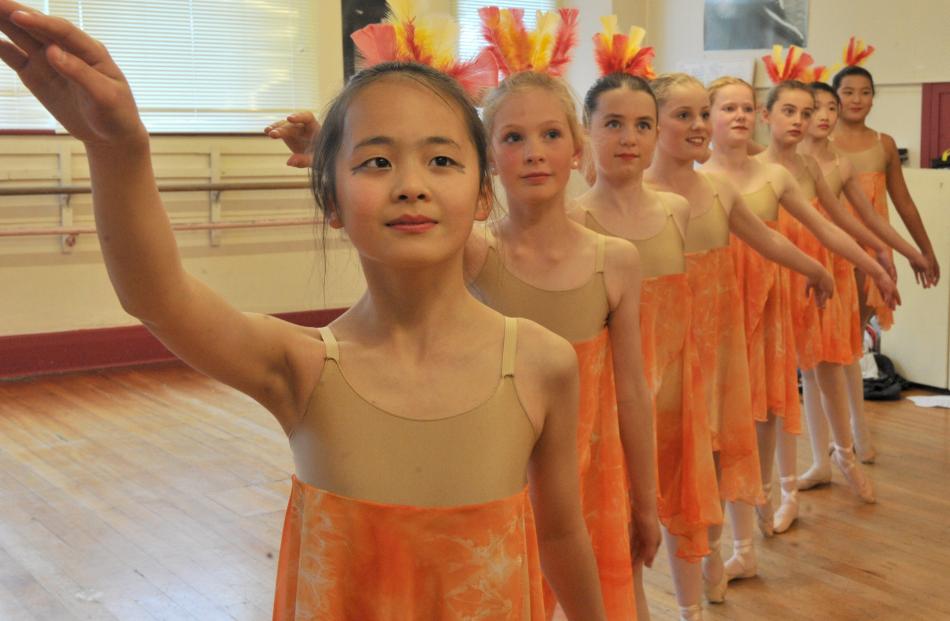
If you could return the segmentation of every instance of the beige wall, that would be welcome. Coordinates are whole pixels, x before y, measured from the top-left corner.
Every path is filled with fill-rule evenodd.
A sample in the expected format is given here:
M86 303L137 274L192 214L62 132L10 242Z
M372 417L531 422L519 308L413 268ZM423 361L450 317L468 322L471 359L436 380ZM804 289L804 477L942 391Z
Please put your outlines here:
M348 305L357 298L363 288L356 257L343 241L335 241L326 248L328 278L324 281L324 251L317 235L310 228L223 232L220 246L210 246L207 232L178 235L186 266L242 310L276 312ZM871 122L916 151L919 141L920 79L950 80L944 69L950 43L940 37L942 26L950 22L950 4L940 0L915 0L913 14L903 5L878 0L839 2L812 0L811 49L822 58L836 55L844 40L854 31L881 48L869 65L882 84ZM135 321L121 311L110 288L94 236L85 235L70 255L61 253L57 238L0 238L0 335L34 333L131 324ZM616 12L624 29L635 23L648 28L647 43L658 47L658 68L673 67L678 59L735 57L729 53L705 55L702 51L702 0L594 0L571 3L582 8L580 47L568 79L580 97L595 78L591 37L599 28L599 15ZM162 181L208 181L217 169L225 181L296 179L300 173L283 167L284 156L281 146L264 138L162 137L154 141L156 168ZM88 181L82 146L67 137L6 137L0 137L0 186ZM311 214L312 200L304 191L223 194L223 218L292 217ZM320 2L320 92L321 108L342 84L339 2ZM0 198L0 227L57 225L59 211L57 198ZM174 218L205 220L210 200L206 193L170 195L165 200ZM76 224L91 222L89 197L73 198ZM453 11L454 0L433 0L433 10ZM61 177L62 157L68 160L66 177ZM571 187L575 193L585 188L580 180Z

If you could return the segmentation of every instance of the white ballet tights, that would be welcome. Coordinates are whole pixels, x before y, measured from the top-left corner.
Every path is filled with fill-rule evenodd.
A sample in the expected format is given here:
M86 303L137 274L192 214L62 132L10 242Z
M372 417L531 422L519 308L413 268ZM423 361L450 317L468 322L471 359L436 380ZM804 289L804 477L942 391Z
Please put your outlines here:
M863 381L859 360L844 368L846 377L851 424L855 448L860 461L867 463L873 463L875 456L875 452L864 408L864 392Z
M703 589L702 565L698 562L689 562L676 555L677 543L675 535L669 532L667 528L663 526L662 531L672 573L677 603L681 611L681 617L692 619L701 619L701 601Z

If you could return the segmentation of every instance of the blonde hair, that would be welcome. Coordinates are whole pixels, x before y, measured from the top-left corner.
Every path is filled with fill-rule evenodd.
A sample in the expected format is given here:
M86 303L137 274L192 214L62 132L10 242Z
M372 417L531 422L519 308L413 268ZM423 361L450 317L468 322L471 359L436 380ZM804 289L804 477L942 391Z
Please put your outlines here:
M673 88L684 86L695 86L705 90L705 87L701 81L689 74L676 72L661 74L651 81L650 85L656 97L658 107L663 107L669 99Z
M514 74L503 80L499 86L490 92L483 102L483 108L482 117L490 143L492 139L496 113L508 95L525 91L535 88L543 90L556 97L563 107L574 144L576 149L584 149L585 135L578 120L575 98L570 88L563 80L544 73L529 71L525 71Z
M740 78L731 76L724 76L714 80L708 84L707 89L710 96L710 103L713 104L717 93L722 89L728 86L739 85L744 86L749 89L753 99L753 103L755 103L755 90L751 84Z

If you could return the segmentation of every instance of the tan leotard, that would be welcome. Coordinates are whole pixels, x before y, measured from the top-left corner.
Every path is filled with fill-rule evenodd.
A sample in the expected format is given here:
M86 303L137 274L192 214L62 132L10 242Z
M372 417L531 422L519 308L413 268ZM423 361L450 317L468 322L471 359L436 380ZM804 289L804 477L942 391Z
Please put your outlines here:
M879 133L877 139L873 145L866 149L855 151L847 151L835 146L836 150L843 155L849 158L853 165L856 173L885 172L887 167L887 157Z
M298 479L312 486L342 496L373 502L424 507L449 506L486 502L516 494L525 488L527 465L536 440L536 432L519 399L514 382L517 321L506 317L500 376L496 391L487 401L467 411L434 419L414 419L393 414L374 405L359 395L347 381L341 362L339 345L329 328L319 329L327 349L325 366L304 416L289 436Z
M701 214L690 219L685 238L685 253L692 253L703 252L714 249L729 246L730 236L729 215L722 204L718 193L710 180L704 176L714 193L713 204Z
M811 173L809 168L802 162L803 173L799 176L795 177L806 200L810 202L817 196L816 183L814 178ZM800 155L799 158L801 160Z
M743 194L743 198L749 209L765 222L773 222L777 221L779 214L779 198L773 187L771 182L767 181L762 187L748 194Z
M643 239L628 239L636 246L640 256L643 279L671 274L682 273L686 271L684 252L685 245L683 233L680 229L667 204L660 198L661 204L667 215L666 224L655 236ZM606 235L612 235L596 219L590 211L585 209L585 226L599 233Z
M472 285L475 292L487 305L507 316L528 318L573 343L587 340L599 334L607 325L610 309L604 277L605 249L605 237L601 235L597 240L594 271L590 279L582 287L566 290L550 290L539 288L520 279L507 269L497 248L495 239L491 237L485 263Z
M835 165L825 176L826 181L834 197L838 197L841 195L843 188L843 180L841 175L839 158L836 152L835 157Z

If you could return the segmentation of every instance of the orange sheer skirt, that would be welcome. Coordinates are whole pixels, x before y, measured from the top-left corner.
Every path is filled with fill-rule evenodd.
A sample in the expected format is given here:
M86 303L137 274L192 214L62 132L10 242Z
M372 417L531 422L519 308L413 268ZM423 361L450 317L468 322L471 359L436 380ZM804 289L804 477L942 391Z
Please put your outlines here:
M760 468L754 421L751 408L751 392L743 311L732 254L729 246L687 256L687 271L692 297L692 325L703 383L713 450L719 452L720 468L719 491L721 499L756 504L761 500L762 489Z
M753 418L759 421L766 421L770 412L783 419L783 430L798 435L801 431L801 412L797 384L797 365L794 333L792 324L789 275L787 270L763 257L743 241L733 236L731 244L740 294L743 301L749 368ZM765 222L767 226L776 230L777 222Z
M875 210L885 221L889 221L889 216L887 200L886 177L885 172L863 172L856 173L856 177L863 191L873 206ZM893 325L894 321L893 311L885 302L883 297L873 279L864 277L864 292L866 299L866 304L873 309L882 330L887 330ZM858 216L853 207L845 198L843 202ZM888 246L889 255L893 261L893 250ZM871 251L867 252L876 261L876 255Z
M858 290L855 277L855 267L851 262L837 255L832 254L833 275L835 282L835 297L838 301L838 306L846 317L846 321L838 337L844 341L844 345L850 352L850 360L845 364L850 364L859 359L863 354L863 327L861 323Z
M430 621L434 619L478 619L539 621L544 618L541 572L532 510L526 489L510 497L479 504L454 507L419 507L379 504L342 497L310 486L293 477L291 494L285 518L278 568L273 620Z
M837 291L833 297L827 301L824 308L819 309L812 293L806 291L807 279L797 272L789 271L793 326L799 367L806 370L814 368L820 362L839 364L848 364L854 360L848 336L851 318ZM796 219L781 209L779 220L780 231L804 253L817 261L833 276L835 268L833 256L813 234ZM812 207L826 218L830 218L816 197L812 202Z
M606 329L593 339L573 344L578 357L580 376L580 407L577 446L579 461L581 505L592 543L608 620L613 621L632 621L636 619L636 610L630 536L631 519L629 490L625 456L621 440L609 333ZM549 620L554 615L555 597L545 582L545 607Z
M641 335L646 376L653 395L656 425L658 473L658 511L661 522L677 539L677 556L696 562L709 553L707 530L709 526L722 523L722 513L712 450L712 444L700 367L691 327L691 297L687 273L645 279L641 290Z

